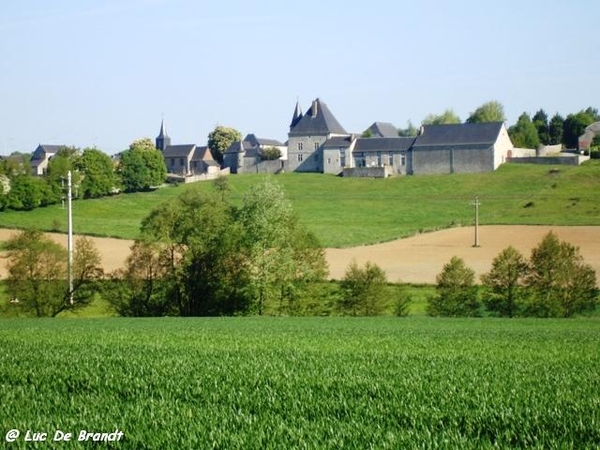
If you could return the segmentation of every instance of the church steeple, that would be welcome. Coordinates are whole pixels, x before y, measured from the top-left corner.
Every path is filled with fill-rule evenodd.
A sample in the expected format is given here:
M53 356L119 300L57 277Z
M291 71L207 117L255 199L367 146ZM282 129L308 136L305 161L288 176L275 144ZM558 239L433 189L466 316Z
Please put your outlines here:
M156 138L155 143L156 148L162 151L163 151L169 146L171 141L169 136L167 134L165 125L164 121L164 117L161 122L161 126L159 134Z
M301 108L298 101L297 101L292 120L290 124L290 131L296 126L298 122L302 119L303 115Z

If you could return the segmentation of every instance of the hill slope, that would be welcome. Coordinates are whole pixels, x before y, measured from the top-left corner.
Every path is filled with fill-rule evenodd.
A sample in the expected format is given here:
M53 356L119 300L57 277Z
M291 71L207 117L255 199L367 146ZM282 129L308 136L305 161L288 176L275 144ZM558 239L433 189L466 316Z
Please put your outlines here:
M275 177L282 184L302 223L316 233L325 247L346 247L392 240L421 232L473 223L474 211L471 204L476 194L481 201L480 224L600 225L600 164L593 162L577 167L560 167L525 165L503 165L495 173L399 177L387 179L349 179L319 174L282 174ZM167 187L148 193L124 194L108 198L74 202L74 225L76 233L132 239L137 236L140 223L150 210L160 203L176 197L185 189L212 189L211 183L197 183L189 186ZM34 226L47 231L66 231L66 212L58 205L27 212L4 211L0 215L0 227L19 228ZM262 175L230 176L231 196L234 202L239 202L244 194Z

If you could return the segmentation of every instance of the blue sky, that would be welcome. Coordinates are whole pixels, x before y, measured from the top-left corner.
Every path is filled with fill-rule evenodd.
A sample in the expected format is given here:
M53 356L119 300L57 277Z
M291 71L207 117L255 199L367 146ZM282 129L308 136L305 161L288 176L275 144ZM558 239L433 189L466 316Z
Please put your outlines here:
M314 98L321 97L349 132L361 132L374 121L387 121L404 128L410 119L417 126L427 114L451 108L463 119L484 102L495 99L503 104L510 126L524 110L532 114L539 109L564 115L592 106L600 108L598 37L595 26L600 16L600 3L595 0L546 0L485 2L472 0L406 2L377 0L366 2L311 0L291 2L229 0L200 2L189 0L3 0L0 23L0 154L34 150L38 143L94 146L111 154L126 148L133 139L157 136L163 114L172 143L206 143L206 136L217 124L234 127L242 132L285 141L296 99L306 111Z

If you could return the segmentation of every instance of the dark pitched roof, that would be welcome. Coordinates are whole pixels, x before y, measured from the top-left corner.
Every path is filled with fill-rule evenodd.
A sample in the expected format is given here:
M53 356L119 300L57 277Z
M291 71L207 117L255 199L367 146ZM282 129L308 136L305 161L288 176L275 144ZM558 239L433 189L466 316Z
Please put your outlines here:
M368 152L383 151L387 152L392 151L407 151L413 144L416 138L412 137L389 137L387 138L360 138L358 139L354 149L355 152Z
M352 136L336 136L329 139L323 144L323 148L332 148L349 147L352 141Z
M238 153L243 153L253 148L252 144L248 141L244 140L245 141L236 141L231 144L225 152L225 154Z
M166 157L188 157L191 152L195 150L195 144L184 144L182 145L171 145L165 148L162 154Z
M201 160L207 162L207 163L214 160L214 158L208 146L196 146L194 153L192 157L192 160L200 161Z
M414 145L415 148L428 146L451 145L493 144L497 139L503 125L503 122L492 122L488 123L472 123L454 124L432 125L426 125L422 127L422 131L416 139Z
M311 108L307 112L290 131L289 136L295 136L323 135L332 134L348 134L331 112L324 102L317 98L312 104Z
M252 134L248 134L243 140L248 142L253 146L284 146L284 144L277 140L273 139L258 138L256 135Z
M394 137L398 137L398 130L393 124L385 122L374 122L367 130L371 132L373 137L380 137L382 138L387 137L391 138Z
M299 102L297 101L292 120L291 121L290 126L290 130L294 128L302 118L303 116Z
M50 154L55 154L65 147L64 145L57 145L39 144L35 151L32 154L30 160L32 162L37 160L41 161L45 159L45 155Z

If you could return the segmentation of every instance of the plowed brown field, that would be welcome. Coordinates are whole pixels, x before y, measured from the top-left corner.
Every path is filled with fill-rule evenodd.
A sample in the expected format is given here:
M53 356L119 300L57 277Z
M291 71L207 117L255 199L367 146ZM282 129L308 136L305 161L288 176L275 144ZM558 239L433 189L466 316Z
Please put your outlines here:
M546 233L553 230L561 240L565 240L580 248L581 253L586 261L600 274L600 226L561 227L560 226L481 226L479 234L480 247L474 248L474 228L454 228L379 244L342 249L326 249L331 279L339 279L343 277L345 269L353 259L359 264L369 261L376 263L386 271L389 280L416 283L435 283L435 278L452 256L459 256L479 275L489 270L492 261L505 247L512 245L528 257L532 248L538 244ZM122 266L129 251L132 241L107 238L92 238L100 251L105 271L111 271ZM0 229L0 241L5 241L16 232ZM56 241L66 246L66 235L48 234ZM0 277L6 277L6 259L2 258L0 262Z

